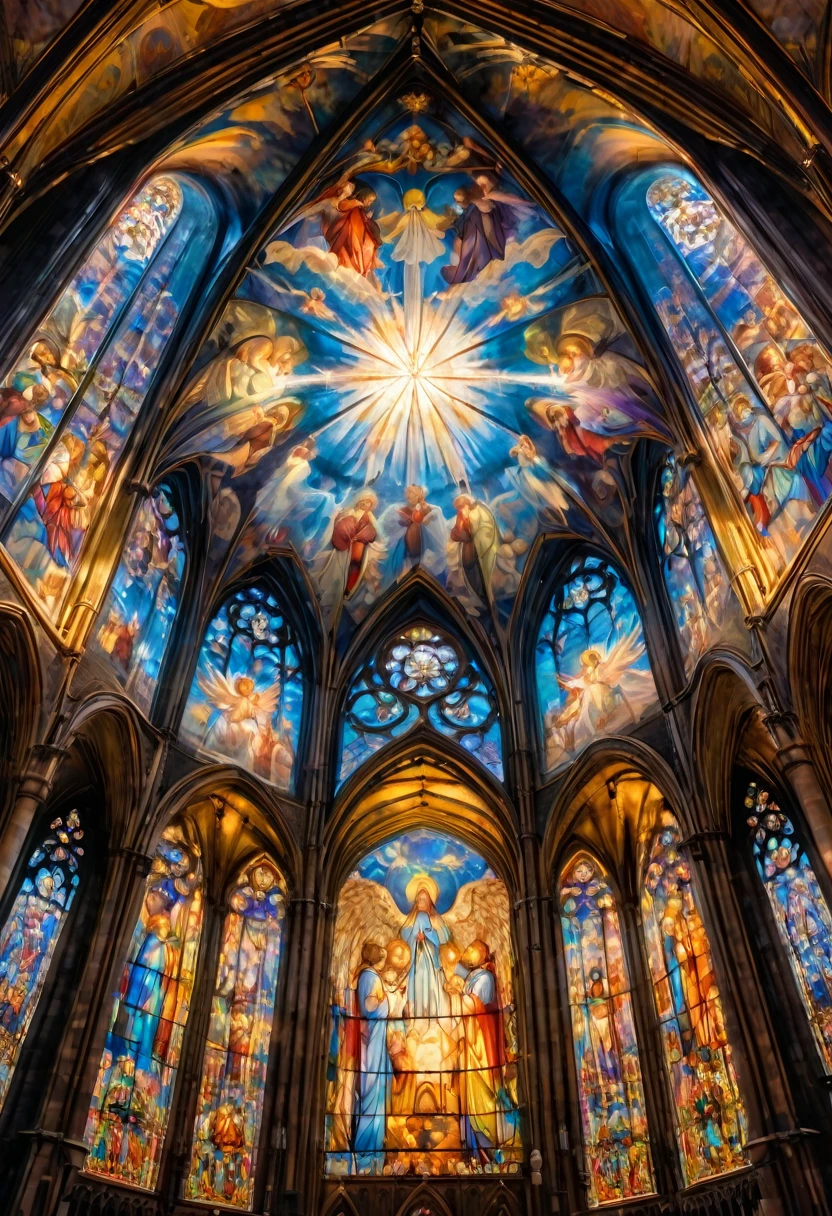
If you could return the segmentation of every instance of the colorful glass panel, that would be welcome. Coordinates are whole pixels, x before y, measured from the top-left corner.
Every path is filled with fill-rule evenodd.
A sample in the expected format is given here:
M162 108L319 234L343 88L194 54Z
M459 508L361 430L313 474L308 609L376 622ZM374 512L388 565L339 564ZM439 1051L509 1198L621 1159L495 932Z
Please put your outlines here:
M538 633L536 675L544 744L544 767L548 771L573 758L597 735L617 733L636 723L657 697L647 657L640 618L632 593L612 567L598 558L588 556L575 559L564 582L558 587Z
M713 645L724 639L745 643L745 634L738 604L720 557L704 508L688 468L681 468L672 452L668 452L661 473L655 513L662 554L662 570L681 638L686 672L691 675L698 659Z
M332 1026L329 1056L325 1147L327 1175L453 1175L518 1173L522 1159L516 1080L517 1047L511 975L512 962L507 891L484 860L459 841L427 831L415 831L391 841L368 854L344 883L339 898L332 962Z
M185 1198L251 1208L257 1145L260 1130L285 911L283 884L274 866L263 858L242 874L229 897L230 910L225 920L203 1068L190 1171L185 1187Z
M273 594L257 584L237 591L224 603L206 631L183 720L183 736L204 751L230 759L282 789L290 789L296 753L303 701L303 682L300 651L296 636Z
M478 759L499 781L503 779L501 736L496 699L493 690L477 666L448 635L428 626L414 626L387 643L356 677L348 695L345 710L339 785L381 747L423 722L458 743Z
M809 327L749 245L693 177L681 170L637 177L623 190L619 203L627 255L646 284L696 397L716 456L741 497L776 566L781 568L793 558L832 489L832 397L830 360Z
M145 711L149 711L169 637L178 608L185 563L185 551L181 536L180 523L170 488L164 485L142 501L135 517L111 588L100 614L100 625L95 639L98 646L109 658L128 695Z
M94 362L111 326L130 300L144 271L179 215L183 196L175 178L157 177L149 180L117 217L38 328L29 345L6 378L0 396L0 494L11 499L44 452L55 429Z
M742 1151L746 1136L746 1120L725 1026L722 1004L716 980L708 937L696 902L689 860L680 845L680 832L675 818L665 810L660 829L649 839L641 904L642 918L666 1065L670 1081L682 1169L686 1185L747 1165Z
M60 431L54 430L45 447L43 463L8 530L5 543L23 573L51 613L57 616L71 575L77 570L83 544L102 504L155 372L163 349L202 270L213 240L214 214L203 194L182 181L183 206L178 220L160 246L92 369L80 384Z
M156 1185L190 1003L203 916L202 871L198 850L174 827L162 834L146 884L143 904L115 1000L84 1135L88 1151L84 1170L151 1190Z
M52 958L79 885L79 866L84 854L82 842L84 834L77 811L72 810L66 816L54 819L47 834L30 858L16 897L0 934L0 1110L4 1103L22 1047L46 980Z
M615 900L607 879L595 861L585 854L572 861L561 880L560 905L577 1076L579 1088L586 1171L590 1179L590 1206L651 1193L654 1189L642 1079L630 991L630 983Z
M770 903L780 937L787 952L794 977L827 1073L832 1073L832 917L799 834L789 818L765 790L753 782L748 788L745 803L748 813L747 823L753 829L752 846L756 866Z

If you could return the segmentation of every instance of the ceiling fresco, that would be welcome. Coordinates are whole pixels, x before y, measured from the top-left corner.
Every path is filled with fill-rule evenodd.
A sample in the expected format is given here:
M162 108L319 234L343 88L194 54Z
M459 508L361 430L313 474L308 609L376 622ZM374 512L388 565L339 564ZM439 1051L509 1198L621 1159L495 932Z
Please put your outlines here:
M815 76L819 40L827 8L827 0L795 0L787 4L781 0L749 0L749 6L794 60L811 79Z
M198 455L210 456L221 478L221 526L234 546L228 573L241 569L266 548L291 545L304 560L327 624L360 622L383 593L417 565L438 580L471 614L508 618L530 551L541 533L612 539L624 516L622 460L639 436L670 437L660 409L627 333L592 270L563 232L513 181L486 140L442 99L406 88L382 106L334 158L299 209L283 221L258 253L204 350L166 443L166 468Z

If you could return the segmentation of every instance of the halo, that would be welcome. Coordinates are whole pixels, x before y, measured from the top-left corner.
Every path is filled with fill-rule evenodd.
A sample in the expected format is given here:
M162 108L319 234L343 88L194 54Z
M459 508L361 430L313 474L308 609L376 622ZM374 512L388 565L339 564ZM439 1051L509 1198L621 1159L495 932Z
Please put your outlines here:
M409 903L414 903L419 890L425 890L429 895L433 903L436 904L439 894L439 886L435 879L431 876L425 873L418 873L408 883L405 892L405 896Z

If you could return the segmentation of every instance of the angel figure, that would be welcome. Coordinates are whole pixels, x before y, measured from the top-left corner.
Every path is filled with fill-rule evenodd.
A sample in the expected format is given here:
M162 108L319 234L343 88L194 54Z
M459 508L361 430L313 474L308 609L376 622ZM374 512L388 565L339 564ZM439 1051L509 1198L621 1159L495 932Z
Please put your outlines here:
M546 750L548 767L573 754L599 733L613 733L628 724L637 722L645 708L655 700L656 692L650 670L639 670L636 665L646 651L638 623L630 632L608 646L593 646L580 653L580 673L572 677L557 676L558 682L567 695L566 704L549 711L546 716Z
M197 673L197 682L211 709L205 724L204 746L236 760L259 775L271 778L273 750L282 747L272 728L272 720L280 698L280 685L276 684L264 690L257 690L254 679L247 675L226 675L209 665L207 671Z
M406 266L417 266L430 264L445 253L443 237L455 218L453 213L448 207L440 214L427 208L425 195L422 190L414 188L404 192L402 201L404 209L403 213L395 212L379 221L384 241L393 243L391 257L393 261L404 262Z
M499 532L495 518L490 508L467 492L462 492L453 501L455 517L451 527L447 549L447 587L474 615L491 600L492 592L491 584L500 543Z
M317 454L314 439L306 439L291 450L277 472L258 493L255 509L255 522L265 527L267 540L271 543L280 543L288 536L294 537L299 547L312 538L305 536L304 523L311 518L319 520L327 518L332 511L334 500L332 494L309 486L309 479L312 474L312 463Z
M258 404L231 417L223 428L227 438L224 444L214 447L208 444L207 449L216 460L233 470L232 477L236 478L252 470L272 448L280 435L289 428L291 420L298 415L302 407L298 398L287 397L266 408Z
M425 487L414 484L404 488L404 505L394 504L385 511L380 520L380 528L386 540L390 567L398 581L411 569L419 565L437 577L444 572L446 559L445 547L446 523L441 509L427 500Z
M347 601L353 616L364 611L381 588L381 566L387 553L374 512L379 500L374 491L364 488L357 493L352 502L336 511L323 538L321 550L313 561L311 573L317 585L322 609L327 617L332 617L342 600Z
M363 277L370 277L379 266L377 252L382 243L379 227L369 210L376 199L376 193L370 186L348 177L342 177L294 216L281 232L287 231L298 223L319 219L322 235L330 252L334 254L340 267L350 268Z

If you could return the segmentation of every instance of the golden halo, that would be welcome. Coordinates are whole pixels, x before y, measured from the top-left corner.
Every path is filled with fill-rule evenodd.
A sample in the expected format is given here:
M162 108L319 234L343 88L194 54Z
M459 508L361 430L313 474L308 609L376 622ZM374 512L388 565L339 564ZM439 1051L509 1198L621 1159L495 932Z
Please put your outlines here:
M420 890L425 890L429 895L433 903L436 904L439 894L439 887L434 878L425 873L421 873L414 876L407 885L405 895L409 903L414 903L417 895Z

